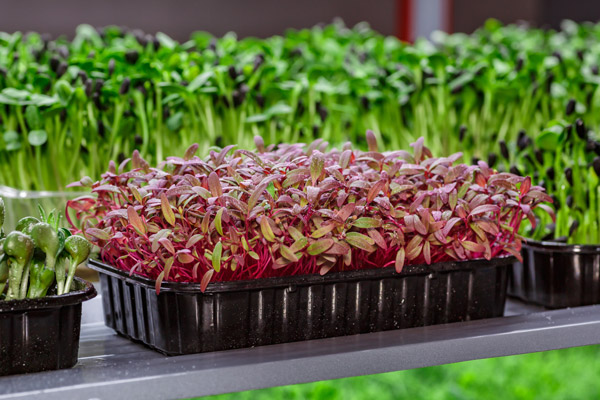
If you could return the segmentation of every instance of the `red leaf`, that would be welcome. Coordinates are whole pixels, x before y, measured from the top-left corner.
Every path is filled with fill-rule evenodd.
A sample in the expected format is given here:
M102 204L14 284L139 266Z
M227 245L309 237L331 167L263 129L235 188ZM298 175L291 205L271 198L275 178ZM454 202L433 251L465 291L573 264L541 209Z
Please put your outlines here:
M107 241L110 240L111 236L105 231L101 229L95 228L89 228L86 230L86 234L93 237L103 241Z
M322 153L318 151L314 151L311 157L310 171L312 183L313 187L316 184L324 168L324 157Z
M188 161L193 158L194 155L198 149L199 145L196 143L195 143L191 145L186 151L183 158L186 161Z
M502 210L497 205L493 205L487 204L485 205L481 205L472 210L469 215L472 216L489 212L496 213L500 212Z
M164 248L172 254L176 253L175 252L175 249L172 243L169 239L165 238L162 238L157 241L164 247Z
M92 192L96 192L107 191L117 193L121 193L121 190L116 186L107 184L105 185L101 185L96 187L92 189Z
M515 249L510 246L508 246L504 248L504 252L505 251L511 254L517 258L520 262L523 262L523 260L521 252Z
M129 206L127 210L129 224L136 230L138 234L143 235L145 235L147 231L146 225L145 225L133 206Z
M350 150L346 150L342 152L338 161L341 168L347 168L350 163L350 162L352 155L352 151Z
M205 291L215 272L214 269L209 269L204 275L201 281L201 287L200 287L202 292L206 292Z
M193 262L196 260L191 254L184 252L178 252L177 257L178 261L182 263L183 264L188 264Z
M426 227L418 216L414 216L413 220L416 231L422 235L426 235L428 232L428 231L427 227Z
M369 151L372 152L377 152L378 150L377 140L373 131L371 130L367 130L366 134L366 138L368 146Z
M386 243L384 238L378 230L374 229L369 229L367 232L368 236L372 238L375 243L381 248L386 251L388 247Z
M531 187L531 179L528 175L521 184L520 191L521 195L523 196L528 193Z
M319 274L322 276L324 275L332 269L335 264L329 263L328 263L324 265L320 268Z
M213 197L220 197L223 193L221 183L219 177L214 171L209 174L208 181L209 188L211 193Z
M443 235L447 237L450 232L450 231L455 224L461 221L461 218L455 217L447 221L443 229Z
M423 255L427 264L431 264L431 246L429 241L425 241L424 245L423 246Z
M540 204L536 206L547 212L551 217L553 222L556 222L556 216L554 210L549 206L544 204Z
M373 185L369 191L367 197L367 204L371 203L375 197L379 194L384 187L386 182L384 180L380 180Z
M163 279L164 279L165 271L163 270L159 275L156 280L155 284L155 288L157 295L160 293L160 289Z
M356 207L356 203L350 203L345 205L338 211L337 216L342 222L344 222L348 219L355 209Z
M477 172L475 176L475 183L481 187L485 187L486 185L486 180L482 173Z
M405 262L405 252L404 248L401 247L398 251L396 256L395 263L395 268L397 273L401 273Z

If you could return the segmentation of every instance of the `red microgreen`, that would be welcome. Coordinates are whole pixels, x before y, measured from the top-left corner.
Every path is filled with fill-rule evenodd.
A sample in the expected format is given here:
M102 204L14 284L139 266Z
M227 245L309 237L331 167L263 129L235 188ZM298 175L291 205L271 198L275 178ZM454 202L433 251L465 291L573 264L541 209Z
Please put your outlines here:
M533 209L549 198L541 187L531 185L530 179L494 171L481 161L476 167L456 163L461 154L435 159L420 138L413 146L413 154L402 152L378 153L374 134L368 133L369 151L335 150L325 152L325 143L318 141L307 147L300 144L264 148L264 144L257 139L258 152L226 149L202 159L194 155L197 146L192 146L182 158L172 157L153 169L136 153L132 158L130 171L122 163L118 173L109 171L90 187L96 198L84 197L69 202L68 206L78 218L85 236L100 247L103 260L121 269L157 280L157 291L163 281L199 282L203 291L211 281L230 281L394 266L400 273L406 264L432 263L519 254L520 242L517 233L522 220L533 217Z

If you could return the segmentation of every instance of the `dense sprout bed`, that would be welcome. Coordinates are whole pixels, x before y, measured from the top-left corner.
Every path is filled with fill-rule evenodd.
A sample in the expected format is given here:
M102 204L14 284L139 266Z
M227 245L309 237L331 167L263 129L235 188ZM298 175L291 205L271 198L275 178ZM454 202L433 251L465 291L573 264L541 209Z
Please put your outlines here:
M348 143L342 150L326 151L327 144L318 139L309 146L299 144L264 147L262 139L257 138L257 151L236 150L229 146L202 159L194 155L199 146L193 145L182 158L171 157L154 169L136 153L117 167L113 163L98 183L86 178L74 185L90 187L95 196L78 198L67 205L77 217L86 236L99 246L104 260L124 270L156 279L158 289L162 281L201 282L205 287L211 281L233 280L393 266L400 272L404 265L481 258L491 258L507 254L519 255L521 240L517 233L523 218L533 220L535 207L549 208L540 202L550 200L541 187L530 185L532 180L508 173L498 173L482 162L475 166L456 163L461 154L435 159L421 138L412 145L413 151L378 152L374 133L367 132L368 152L352 150Z
M111 160L120 160L135 149L154 165L169 155L182 153L191 143L199 142L201 152L206 153L211 145L237 144L242 148L252 148L252 136L261 135L268 144L310 142L319 138L339 146L348 140L365 150L363 131L371 128L386 149L405 148L422 135L439 155L448 155L459 150L486 160L490 152L498 153L497 141L504 140L510 147L521 128L535 138L551 118L583 116L590 128L597 129L600 99L597 61L599 25L565 22L560 32L504 26L492 21L473 34L435 35L435 42L419 41L412 46L379 34L362 24L350 29L338 23L299 31L290 30L283 36L239 39L232 33L218 39L206 33L195 33L188 42L179 43L163 34L150 35L134 29L79 27L73 40L53 39L34 33L0 33L0 183L23 189L62 189L67 183L87 175L97 178Z

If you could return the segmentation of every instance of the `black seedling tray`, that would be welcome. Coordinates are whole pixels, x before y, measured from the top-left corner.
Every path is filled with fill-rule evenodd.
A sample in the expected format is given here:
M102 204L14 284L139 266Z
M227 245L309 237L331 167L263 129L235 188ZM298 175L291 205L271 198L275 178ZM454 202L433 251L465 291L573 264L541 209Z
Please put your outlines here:
M96 296L96 290L91 284L75 277L76 290L62 296L50 295L42 298L7 301L0 301L0 375L18 374L68 368L74 366L77 362L80 331L82 302Z
M517 262L513 265L509 281L509 295L530 303L541 305L548 308L559 308L572 307L596 304L600 303L600 245L570 245L553 242L541 242L529 240L522 248L523 263Z
M508 269L514 260L511 256L488 260L442 263L429 266L407 266L400 275L392 268L385 268L328 274L324 276L311 275L243 281L211 283L203 294L198 284L163 282L160 293L156 294L155 281L128 273L94 260L90 261L90 267L100 273L102 297L106 325L127 337L168 355L176 355L248 347L462 321L502 316L505 305Z

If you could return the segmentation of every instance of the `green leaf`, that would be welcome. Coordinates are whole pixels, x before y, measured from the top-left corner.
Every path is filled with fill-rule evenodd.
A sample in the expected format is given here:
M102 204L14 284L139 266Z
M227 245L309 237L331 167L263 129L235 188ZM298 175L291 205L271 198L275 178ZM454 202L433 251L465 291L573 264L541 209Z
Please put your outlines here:
M281 255L288 260L292 262L297 262L299 261L299 257L291 250L291 248L284 245L281 245L280 250Z
M168 49L173 50L177 46L177 42L164 33L160 32L159 31L156 35L156 39L159 41L160 45Z
M315 256L320 254L326 251L332 246L334 242L333 239L329 238L324 238L326 239L321 239L314 242L307 248L307 253L310 255Z
M274 242L275 240L275 236L270 225L268 217L263 216L260 221L260 226L263 236L266 240L270 242Z
M460 241L460 244L467 250L478 253L481 252L481 253L485 251L485 246L481 245L481 244L470 241Z
M336 225L332 223L329 223L331 224L321 226L320 228L314 231L311 235L314 239L319 238L325 235L335 229Z
M409 260L413 260L417 258L420 254L423 246L422 244L423 240L422 236L416 235L418 236L413 237L406 247L406 256Z
M538 147L543 150L554 151L559 146L561 139L561 134L565 128L559 125L555 125L545 130L536 137L535 140L536 147Z
M381 221L373 218L367 217L361 217L356 220L352 225L353 227L360 228L376 228L381 226Z
M215 223L215 227L219 235L223 236L222 219L224 208L221 208L217 211L216 216L214 222Z
M254 123L263 122L267 120L268 120L268 115L264 114L255 114L246 118L245 123Z
M26 107L25 116L25 118L27 122L27 124L31 130L36 130L40 129L41 125L41 115L38 108L36 106L30 105Z
M177 112L169 117L166 122L167 128L172 131L174 132L179 130L182 126L183 120L183 112Z
M298 229L293 226L289 226L288 229L288 231L293 239L297 241L298 240L302 238L305 238L303 234Z
M30 92L26 90L24 90L13 88L4 88L1 93L5 96L12 99L19 100L26 100L30 97Z
M170 271L174 262L174 258L172 257L171 257L166 260L164 270L164 279L168 279Z
M345 241L352 246L368 252L372 252L375 251L374 240L368 236L355 232L347 232Z
M284 115L289 114L293 112L293 108L288 105L284 103L277 103L269 108L266 112L267 116Z
M34 131L30 131L28 135L28 139L29 143L33 146L40 146L47 142L48 136L46 131L44 130L32 130Z
M302 237L295 240L295 241L290 248L291 251L295 253L304 249L308 244L308 239L304 237Z
M135 186L131 184L128 184L128 188L134 197L137 202L142 203L142 199L143 200L141 195Z
M212 261L212 265L215 271L219 272L221 267L222 247L222 243L219 241L215 246L211 257Z
M55 90L61 103L66 106L69 102L71 98L73 93L73 89L69 83L64 80L59 80L55 85Z
M170 204L165 193L161 193L161 208L164 219L172 226L175 226L175 216Z
M12 130L9 130L4 132L3 136L4 142L5 140L6 145L5 147L7 151L12 151L19 150L21 147L21 140L20 136L16 131Z
M56 97L52 97L45 95L35 93L30 96L30 102L31 104L39 107L50 106L58 103L58 99Z
M193 79L186 88L188 92L192 93L194 92L205 84L210 78L213 74L213 72L211 71L206 71Z

